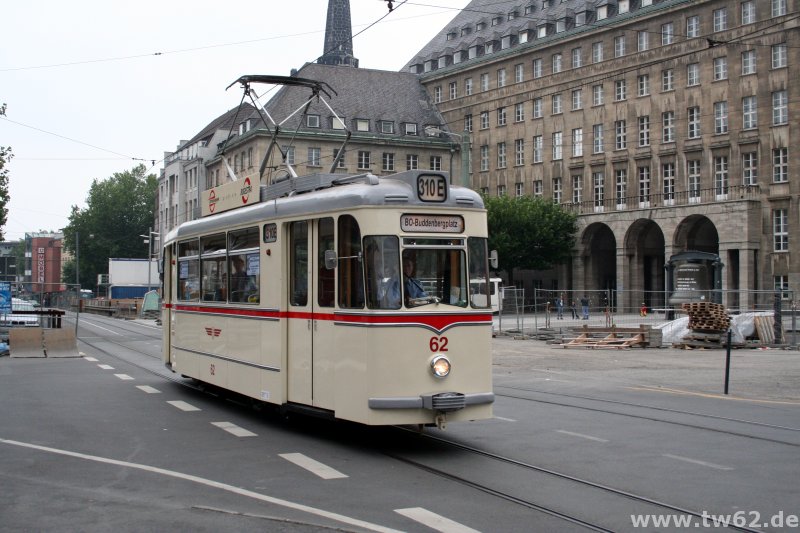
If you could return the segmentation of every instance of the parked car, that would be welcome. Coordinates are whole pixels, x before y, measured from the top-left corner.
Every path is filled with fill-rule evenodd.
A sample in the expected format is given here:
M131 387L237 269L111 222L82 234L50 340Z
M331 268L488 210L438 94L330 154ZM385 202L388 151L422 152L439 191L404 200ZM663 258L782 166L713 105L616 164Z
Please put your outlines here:
M0 314L0 327L34 327L40 325L40 316L36 314L24 314L29 311L32 312L36 310L34 305L31 302L17 298L12 298L12 314Z

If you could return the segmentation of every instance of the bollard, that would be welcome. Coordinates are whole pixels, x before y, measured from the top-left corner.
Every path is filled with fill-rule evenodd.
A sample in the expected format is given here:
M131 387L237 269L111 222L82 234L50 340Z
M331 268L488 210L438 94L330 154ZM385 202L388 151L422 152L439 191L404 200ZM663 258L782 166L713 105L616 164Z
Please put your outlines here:
M724 394L728 396L729 386L730 367L731 353L731 348L732 334L730 328L727 333L726 359L725 369L725 373Z

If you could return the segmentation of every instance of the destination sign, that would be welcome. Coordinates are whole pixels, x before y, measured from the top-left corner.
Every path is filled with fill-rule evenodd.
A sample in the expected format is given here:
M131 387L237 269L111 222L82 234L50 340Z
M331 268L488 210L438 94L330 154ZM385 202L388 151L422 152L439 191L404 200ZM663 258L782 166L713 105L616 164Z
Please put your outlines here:
M419 200L427 202L444 202L447 198L447 182L445 177L441 175L429 174L420 174L417 178L417 195Z
M202 212L202 216L207 216L244 206L253 204L260 201L260 193L258 185L252 185L249 177L242 179L226 183L203 192Z
M463 217L456 215L436 215L414 214L405 214L401 216L401 230L405 232L420 232L443 233L462 233L464 230L464 221Z

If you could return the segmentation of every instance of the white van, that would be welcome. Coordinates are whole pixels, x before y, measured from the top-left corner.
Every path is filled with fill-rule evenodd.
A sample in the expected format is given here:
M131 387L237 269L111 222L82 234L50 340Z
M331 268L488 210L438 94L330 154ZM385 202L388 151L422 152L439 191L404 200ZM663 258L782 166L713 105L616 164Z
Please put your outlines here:
M493 314L499 313L502 309L502 278L490 278L489 283L489 292L490 304ZM486 306L484 285L486 280L480 279L474 279L470 281L470 290L473 306L482 307Z

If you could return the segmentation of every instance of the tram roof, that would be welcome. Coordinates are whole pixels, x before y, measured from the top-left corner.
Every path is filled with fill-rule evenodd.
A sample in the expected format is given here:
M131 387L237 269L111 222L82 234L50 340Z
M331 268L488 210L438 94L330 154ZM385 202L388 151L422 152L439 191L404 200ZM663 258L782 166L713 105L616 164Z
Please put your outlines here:
M331 185L320 189L266 200L266 186L261 186L261 201L256 204L220 213L184 223L169 232L164 242L203 234L226 228L259 223L269 220L340 211L345 212L358 207L441 208L468 210L484 210L483 198L472 189L450 184L447 199L443 202L432 203L418 200L415 189L418 175L423 174L438 174L446 177L447 173L416 170L380 177L369 174L350 176L344 174L322 175L331 178Z

